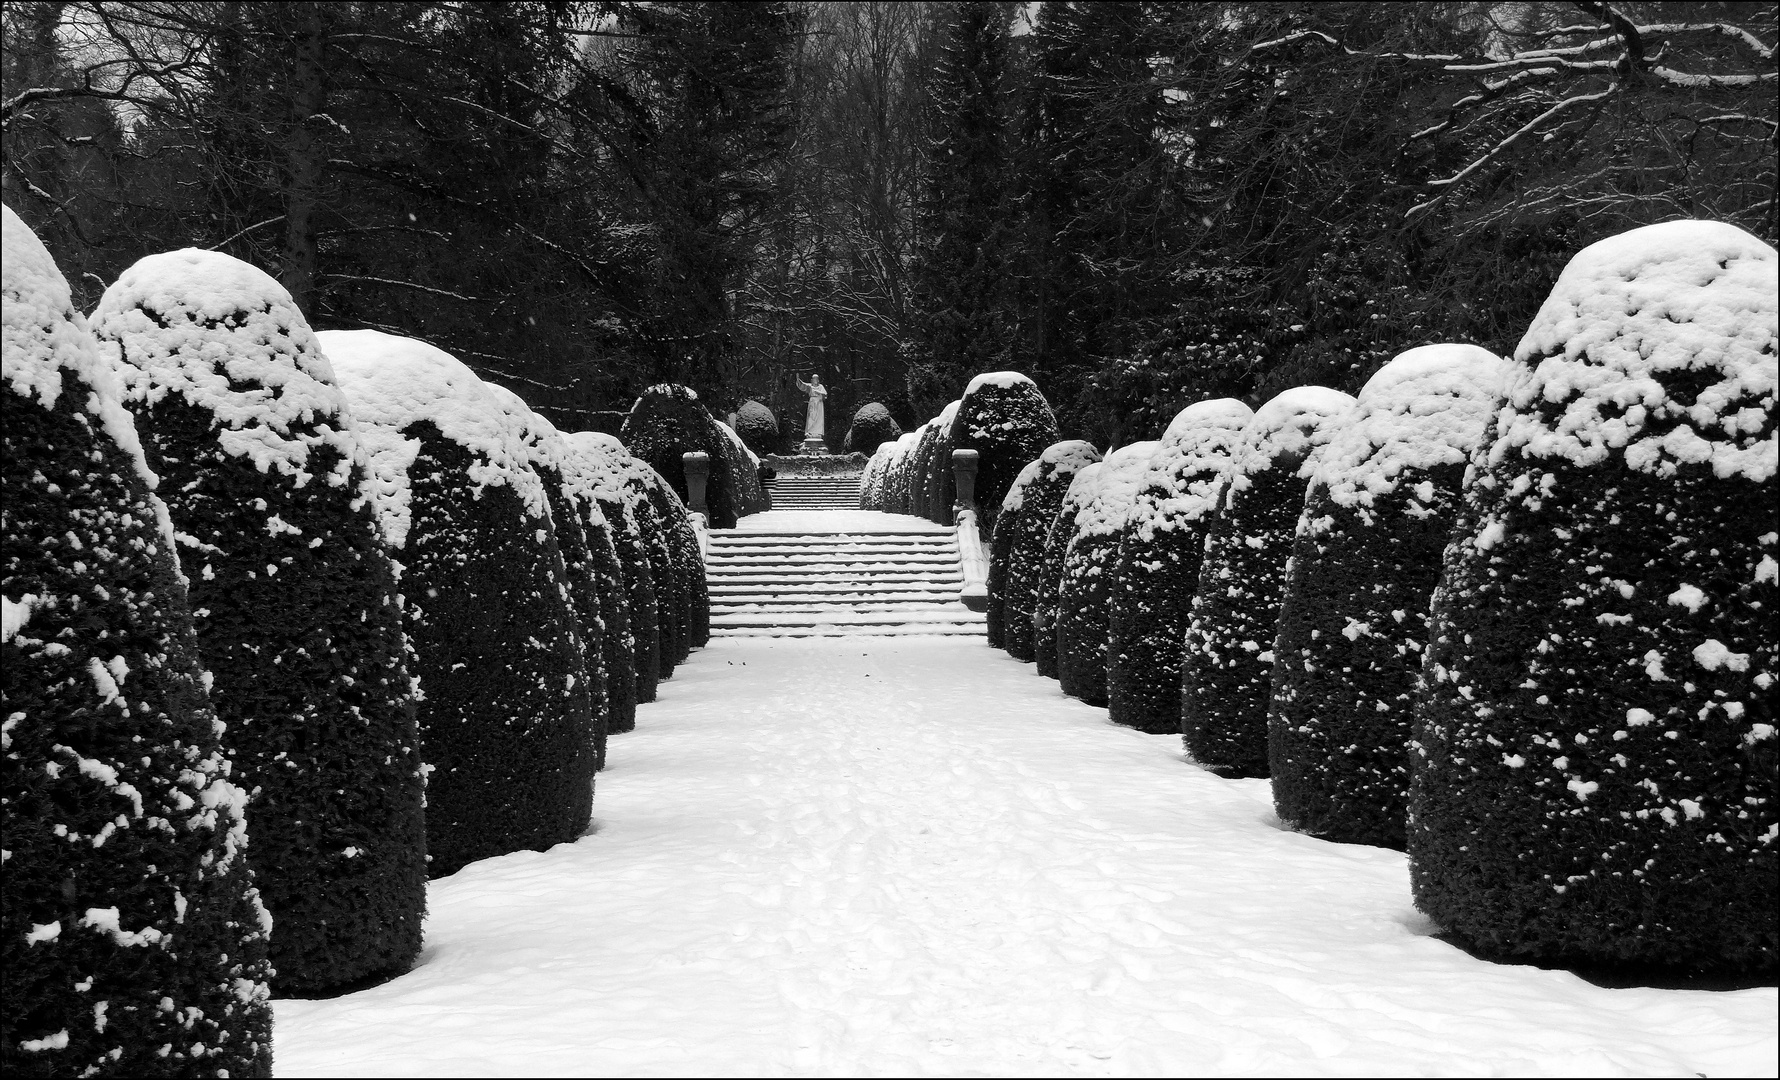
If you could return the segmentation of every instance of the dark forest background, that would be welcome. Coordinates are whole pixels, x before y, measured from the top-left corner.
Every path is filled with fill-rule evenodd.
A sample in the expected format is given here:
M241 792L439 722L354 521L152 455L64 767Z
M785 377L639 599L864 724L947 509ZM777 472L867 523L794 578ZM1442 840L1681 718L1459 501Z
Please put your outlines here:
M936 413L977 371L1012 368L1035 377L1058 410L1066 434L1114 444L1155 436L1178 408L1208 395L1263 399L1304 382L1353 390L1397 351L1437 340L1469 341L1508 353L1571 253L1628 227L1679 217L1722 218L1776 243L1776 6L1770 3L204 3L9 3L4 6L4 198L51 247L85 308L137 257L187 245L227 251L275 274L318 328L376 328L433 341L572 428L661 381L690 384L721 415L751 397L772 406L795 438L803 410L791 377L819 373L830 386L831 444L860 403L882 400L906 428Z

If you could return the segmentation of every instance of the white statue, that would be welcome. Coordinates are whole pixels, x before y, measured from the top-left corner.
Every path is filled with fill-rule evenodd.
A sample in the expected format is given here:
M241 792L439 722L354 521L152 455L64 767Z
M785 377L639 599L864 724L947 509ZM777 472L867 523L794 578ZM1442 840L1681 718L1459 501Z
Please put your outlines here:
M808 384L799 379L795 381L799 389L805 391L809 396L806 412L805 431L805 443L825 444L825 401L827 391L820 381L819 375L813 373Z

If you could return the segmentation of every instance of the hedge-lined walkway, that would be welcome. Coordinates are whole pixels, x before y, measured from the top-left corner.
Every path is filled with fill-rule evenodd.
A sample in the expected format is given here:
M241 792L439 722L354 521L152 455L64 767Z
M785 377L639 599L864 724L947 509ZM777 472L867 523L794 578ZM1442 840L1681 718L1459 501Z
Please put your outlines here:
M381 987L330 1001L277 1003L276 1060L279 1075L1394 1074L1759 1075L1774 1072L1776 991L1604 990L1565 973L1483 964L1437 940L1411 906L1404 855L1383 849L1326 843L1279 829L1264 780L1223 780L1181 762L1179 738L1124 730L984 642L929 639L727 640L695 653L614 745L595 803L596 833L572 845L487 860L432 884L426 949L417 970Z

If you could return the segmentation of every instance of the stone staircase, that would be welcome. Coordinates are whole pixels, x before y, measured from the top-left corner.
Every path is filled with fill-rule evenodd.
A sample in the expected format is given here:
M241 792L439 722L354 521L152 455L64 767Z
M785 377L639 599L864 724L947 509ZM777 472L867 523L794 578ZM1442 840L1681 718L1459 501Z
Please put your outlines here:
M711 603L713 636L876 636L984 634L985 615L968 610L958 598L963 582L954 531L905 516L854 511L842 513L772 512L743 519L740 529L712 532L706 570Z
M853 474L824 476L794 476L782 475L773 480L768 488L774 510L850 510L858 508L860 499L860 475Z

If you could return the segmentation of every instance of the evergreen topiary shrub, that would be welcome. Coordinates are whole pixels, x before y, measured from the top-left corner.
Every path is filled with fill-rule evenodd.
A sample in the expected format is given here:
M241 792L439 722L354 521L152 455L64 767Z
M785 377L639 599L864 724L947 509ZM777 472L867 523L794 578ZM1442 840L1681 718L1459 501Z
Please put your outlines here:
M996 556L1005 566L998 577L992 561L992 605L998 598L1002 611L1002 645L1013 658L1029 662L1034 659L1033 614L1044 561L1045 543L1064 497L1078 469L1101 459L1097 449L1080 439L1053 443L1022 471L1005 499L992 536L998 545L1005 541L1004 555Z
M734 430L721 421L714 421L725 443L725 455L729 473L734 482L737 516L745 516L765 511L770 507L759 477L759 460Z
M533 411L518 395L499 385L485 382L484 387L506 414L505 423L521 434L529 465L543 485L566 575L560 585L573 614L594 718L594 739L588 750L595 756L595 772L603 766L611 721L611 681L604 642L607 633L602 592L620 586L601 580L601 567L588 531L588 517L600 511L576 498L568 483L573 453L549 420ZM592 785L588 785L586 812L591 819Z
M780 441L780 427L771 409L758 401L747 400L738 407L735 418L735 433L754 454L762 456L777 452Z
M929 487L928 480L932 472L937 443L940 437L937 418L928 420L918 431L916 443L906 468L905 483L908 494L908 509L903 512L922 518L930 517Z
M426 880L424 800L412 678L394 572L378 529L363 451L328 362L290 295L265 272L221 253L190 249L142 258L101 297L92 322L103 347L120 360L127 395L186 557L200 661L213 677L210 693L239 784L248 792L249 862L275 927L269 947L276 991L290 995L322 994L407 972L421 949Z
M1075 534L1066 547L1059 587L1057 626L1058 669L1062 691L1095 706L1107 704L1107 666L1111 589L1123 525L1149 471L1150 459L1160 443L1146 440L1110 452L1103 463L1093 497L1075 518Z
M961 402L955 401L948 405L934 421L935 436L926 465L926 475L923 479L923 496L927 519L935 524L952 525L955 496L955 483L952 464L952 452L955 448L952 438L952 427Z
M855 414L844 440L843 449L847 452L871 453L885 442L893 442L901 436L902 432L887 407L880 403L872 402L861 406Z
M667 577L675 616L674 664L685 662L692 649L705 647L710 637L709 602L702 554L686 508L671 488L658 476L645 469L639 472L649 483L647 495L659 526L668 561Z
M1038 674L1053 678L1059 677L1058 626L1066 553L1076 533L1076 518L1094 499L1104 461L1093 461L1077 470L1047 529L1034 594L1032 621L1032 645Z
M918 453L919 442L925 432L918 429L913 432L906 432L898 439L895 454L886 469L884 505L880 508L887 512L912 515L912 503L910 479L912 464Z
M1516 369L1472 470L1432 604L1431 639L1416 702L1408 833L1415 904L1480 954L1552 963L1658 966L1674 971L1775 975L1777 930L1776 701L1777 507L1777 259L1775 249L1729 224L1680 220L1635 230L1585 248L1567 266L1515 352Z
M1117 723L1152 733L1171 734L1180 731L1182 650L1188 614L1197 586L1206 533L1213 517L1218 487L1252 411L1237 400L1224 398L1202 401L1179 412L1164 433L1120 534L1118 553L1110 568L1107 663L1108 717Z
M619 437L630 454L654 468L670 485L683 502L689 497L684 471L683 455L688 452L707 453L710 470L705 494L711 528L733 528L741 512L736 481L730 462L729 443L693 390L677 384L657 384L646 389L633 405Z
M897 442L885 442L876 448L862 472L860 491L860 509L882 511L885 507L884 486L889 468L895 456Z
M405 619L424 695L418 714L423 756L428 765L427 839L433 877L449 874L472 861L520 850L541 850L582 835L596 760L595 718L574 611L563 595L567 574L542 482L528 464L524 437L474 373L448 354L418 341L367 330L318 333L370 453L383 535L404 569Z
M1182 730L1188 758L1225 777L1266 777L1267 773L1267 710L1271 687L1275 638L1285 570L1315 451L1346 423L1354 403L1351 396L1322 387L1300 387L1282 392L1258 409L1246 427L1216 500L1216 516L1208 530L1198 583L1189 614L1182 659Z
M951 449L973 449L980 452L975 486L975 497L984 533L991 531L1006 495L1022 469L1060 437L1054 413L1034 382L1019 372L995 372L976 375L967 386L950 429Z
M644 534L640 491L629 482L634 469L645 468L628 454L616 437L601 432L580 432L564 436L582 468L581 484L589 488L610 529L610 537L623 580L625 607L631 638L631 685L635 703L656 701L660 664L660 641L654 567L650 556L651 540ZM614 711L608 726L611 733L634 730L636 713L634 706L626 712Z
M101 1074L135 1076L270 1076L272 1048L266 946L268 923L245 858L244 792L234 784L206 692L173 534L112 369L71 301L69 287L46 249L8 207L0 232L0 689L0 797L5 813L5 888L0 893L0 1064L8 1077Z
M1470 345L1433 345L1410 350L1383 366L1362 389L1354 416L1318 455L1296 533L1281 605L1268 722L1268 751L1275 808L1288 827L1327 839L1403 848L1412 696L1426 642L1428 607L1455 514L1465 462L1476 447L1503 383L1504 361L1487 351Z

